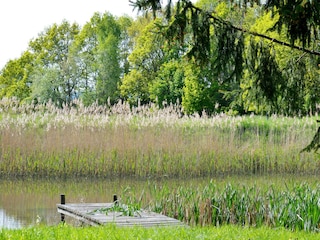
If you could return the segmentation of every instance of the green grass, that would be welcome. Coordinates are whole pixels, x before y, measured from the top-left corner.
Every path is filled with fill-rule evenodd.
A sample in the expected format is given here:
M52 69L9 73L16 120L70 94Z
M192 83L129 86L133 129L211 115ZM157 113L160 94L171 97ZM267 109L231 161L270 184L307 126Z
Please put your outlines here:
M149 228L147 229L138 227L130 228L119 228L114 226L94 227L78 227L78 228L65 225L58 225L60 226L48 227L44 226L14 230L8 230L0 229L0 239L3 240L15 239L26 240L45 240L74 239L94 239L96 240L103 239L164 239L169 240L184 239L210 239L229 240L233 239L242 240L254 239L261 240L268 240L272 239L281 240L298 239L296 240L309 239L307 240L319 239L319 234L315 233L310 233L298 231L289 231L282 228L273 229L265 227L257 228L252 228L236 226L207 227L175 228L169 227Z

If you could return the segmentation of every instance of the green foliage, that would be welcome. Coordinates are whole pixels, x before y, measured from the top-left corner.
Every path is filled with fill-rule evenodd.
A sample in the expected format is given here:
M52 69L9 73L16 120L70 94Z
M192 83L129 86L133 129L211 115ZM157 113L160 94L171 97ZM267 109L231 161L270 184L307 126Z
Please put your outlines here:
M120 89L121 95L125 97L126 101L127 101L132 105L137 105L140 101L144 103L148 101L149 97L148 90L148 85L149 79L145 77L144 77L142 73L134 69L129 72L129 73L124 75Z
M162 107L164 102L171 103L180 102L181 104L182 98L182 93L184 82L184 64L180 61L174 60L169 62L162 64L161 68L160 68L157 76L150 86L150 99L158 103L158 105Z
M97 73L97 59L96 50L98 43L97 28L101 18L101 14L95 13L91 18L89 22L84 25L79 33L75 38L73 43L70 49L70 54L78 69L80 73L77 77L77 83L79 87L79 98L83 101L85 105L89 105L96 101L96 93L95 89Z
M133 40L131 36L130 37L130 32L129 30L133 24L133 20L127 16L123 16L118 19L118 23L120 27L121 33L120 39L121 39L119 47L120 58L121 76L123 78L124 74L128 73L130 69L130 64L128 58L128 57L133 50Z
M47 69L41 69L39 68L34 71L32 78L33 83L31 88L32 90L32 96L31 94L32 99L36 99L38 103L43 103L47 102L51 100L61 106L61 105L64 101L64 98L62 93L59 88L59 87L63 85L63 82L61 78L59 78L60 72L59 74L59 69L53 69L55 68Z
M272 43L267 42L255 37L247 40L251 47L247 48L246 53L246 64L244 77L241 79L242 101L246 110L258 113L274 112L292 115L301 115L309 113L314 113L316 103L311 103L307 92L315 90L314 85L311 90L306 83L311 82L316 83L318 78L315 63L311 64L310 60L315 58L294 50ZM269 12L260 16L252 26L251 30L263 33L268 33L272 38L285 39L284 30L280 33L268 30L275 24L277 17L271 18ZM316 73L310 78L309 71Z
M216 55L214 63L214 69L215 73L219 76L219 82L228 82L232 81L239 82L242 76L243 68L243 61L244 63L243 57L244 45L243 41L244 41L242 33L237 32L232 28L228 25L222 24L219 28L215 28L216 35L216 39L217 43L216 44L215 55Z
M128 73L124 75L120 86L121 96L132 104L137 104L139 100L142 103L148 103L150 100L149 86L153 80L157 73L161 65L164 61L163 57L164 55L163 49L161 48L162 42L157 35L153 30L155 27L155 21L145 23L143 22L137 22L136 24L140 25L143 29L140 34L135 41L135 46L133 51L128 57L131 69ZM137 26L132 26L133 29ZM139 24L143 24L142 26Z
M99 213L103 213L107 215L108 215L115 212L117 213L121 213L121 216L127 216L131 217L136 216L140 216L141 207L136 206L133 204L120 204L119 202L115 202L111 207L107 208L101 208L97 209L92 212L91 212L88 214L93 214L97 212Z
M95 13L88 23L86 23L79 34L75 38L72 48L71 54L81 74L78 75L79 97L84 100L86 105L90 105L97 100L99 104L114 103L118 100L119 95L118 91L118 86L122 69L121 70L120 63L121 59L119 50L122 36L121 35L122 31L120 25L115 17L108 13L101 14Z
M291 115L299 115L302 113L306 113L309 109L309 105L306 109L304 102L305 103L306 88L305 83L307 80L307 68L305 58L296 60L298 59L293 58L288 61L283 73L286 84L282 89L282 93L277 95L279 95L282 97L283 105L280 107L287 113Z
M275 1L271 0L267 0L266 7L271 9L275 12L280 16L275 25L274 28L277 28L279 32L285 26L287 29L287 34L292 44L293 44L298 40L302 42L303 47L310 45L314 38L318 38L317 37L319 33L320 19L320 5L319 1L307 0L291 1L279 0Z
M308 68L307 75L308 77L306 78L305 87L306 85L304 100L304 108L307 112L311 114L315 114L319 109L319 104L318 104L320 97L320 69L319 71L320 65L317 70L311 67L312 68Z
M19 59L9 61L1 72L0 77L0 99L5 97L10 98L15 97L21 100L25 99L25 98L29 97L31 91L30 88L31 83L29 77L33 70L32 62L33 60L33 56L30 52L26 51L22 55Z
M282 90L283 80L281 72L276 61L275 62L275 57L272 53L269 48L267 48L262 42L257 44L251 43L252 44L250 56L248 58L249 68L254 75L252 76L253 82L253 86L257 88L256 93L262 93L262 95L266 100L270 102L272 107L277 111L279 109L277 105L277 98Z
M15 97L22 101L54 102L61 107L75 99L81 99L82 103L89 107L93 103L113 105L123 100L134 106L147 104L151 101L161 107L163 102L172 103L181 102L185 114L206 112L210 114L223 111L235 114L243 114L251 112L261 114L272 113L296 116L315 114L319 111L320 81L318 42L319 28L319 4L312 0L296 1L269 1L265 3L254 0L227 1L202 0L195 3L187 0L171 1L140 0L132 1L132 5L142 11L151 12L155 19L138 17L134 20L126 16L117 18L108 13L95 13L83 27L64 21L60 24L54 24L41 33L29 43L29 49L19 59L10 61L0 73L0 97Z
M204 85L198 80L200 75L200 71L199 67L193 66L195 67L189 66L185 69L185 82L183 90L182 105L184 109L187 114L192 114L201 111L202 107L202 96L204 96L203 91L204 93Z
M166 19L163 23L162 31L170 42L177 42L181 46L187 46L188 51L183 53L190 59L194 58L201 67L209 72L214 72L220 91L224 93L225 99L229 101L229 109L237 109L242 112L247 109L252 108L247 106L258 105L257 112L265 111L295 115L307 112L309 108L314 109L315 103L309 104L310 94L306 100L305 92L310 90L306 88L305 81L317 82L318 76L310 80L306 78L303 61L289 62L292 57L286 56L283 48L277 48L273 42L287 46L286 38L281 35L276 36L271 30L278 27L279 34L284 33L280 30L285 29L292 44L297 40L301 40L303 47L312 39L317 41L318 21L318 4L313 1L301 1L289 3L282 1L268 1L264 10L269 9L273 10L274 14L264 14L262 22L259 18L259 14L263 13L262 8L256 5L258 1L226 1L230 4L201 1L195 5L188 1L181 0L177 3L176 7L169 11L172 2L163 3L167 12L163 15ZM162 6L160 1L135 1L135 5L139 10L159 12ZM251 44L246 40L246 35L261 39L257 43ZM256 18L260 26L250 29ZM269 46L263 40L268 40L270 45L273 45L272 52L268 50ZM202 86L200 78L197 89L204 89L208 86ZM245 50L251 54L244 62ZM207 108L201 103L197 111ZM299 97L298 101L292 101L292 96ZM319 52L307 51L309 53L317 55ZM294 45L295 49L304 50L304 49ZM246 73L245 77L250 79L244 79L244 72ZM200 94L206 94L205 90ZM220 98L219 104L223 103ZM241 27L245 25L248 29Z
M77 70L69 54L69 50L75 37L79 32L80 27L76 24L71 24L64 20L60 25L54 24L43 32L35 39L29 43L30 50L34 53L35 58L34 65L34 72L30 77L30 82L34 82L32 89L31 98L41 102L46 102L50 100L59 104L71 102L78 95L77 82Z
M97 35L99 43L96 53L98 58L97 65L97 84L96 82L97 99L100 104L106 104L110 98L112 104L118 100L119 94L117 93L117 89L120 78L121 71L120 66L120 55L119 50L121 30L119 25L114 17L110 14L104 14L99 25L98 24Z

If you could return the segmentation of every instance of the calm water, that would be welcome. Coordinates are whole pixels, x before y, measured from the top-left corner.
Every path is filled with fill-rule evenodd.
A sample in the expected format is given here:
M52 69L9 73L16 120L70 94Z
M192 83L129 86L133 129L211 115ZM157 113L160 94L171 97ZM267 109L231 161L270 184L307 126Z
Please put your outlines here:
M34 225L39 223L51 225L58 224L60 220L60 216L57 212L55 204L60 203L60 194L66 194L66 202L111 202L113 198L113 194L121 194L123 191L123 187L132 188L143 187L145 182L134 181L130 180L92 180L82 179L61 181L61 180L2 180L0 182L0 227L11 228L20 228L26 226Z
M0 179L0 228L20 228L40 224L54 225L59 223L60 217L56 209L56 204L60 202L60 194L66 194L66 202L111 202L113 198L113 194L118 194L124 200L126 194L140 196L143 192L147 197L153 198L147 192L151 185L155 185L159 186L164 185L174 188L181 186L200 188L205 186L212 179L170 180L165 179L156 181L150 180L139 181L131 179L99 180L80 179L63 181L61 180L27 180L10 180ZM304 177L288 176L284 177L278 176L270 176L266 177L221 177L213 180L218 185L229 183L251 185L266 185L275 184L284 186L288 184L292 184L304 182L315 184L318 180L317 176L309 177ZM72 221L68 218L67 221Z

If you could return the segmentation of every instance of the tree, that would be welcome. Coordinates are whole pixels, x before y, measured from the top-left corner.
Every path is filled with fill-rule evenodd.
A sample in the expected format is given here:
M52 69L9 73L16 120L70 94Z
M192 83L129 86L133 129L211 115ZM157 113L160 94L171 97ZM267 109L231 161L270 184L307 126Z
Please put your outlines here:
M125 74L122 80L122 83L120 87L121 96L125 98L131 105L137 105L139 101L140 102L147 102L149 98L148 89L148 84L146 84L147 80L143 75L141 72L136 69L132 69L128 74Z
M133 38L130 34L129 30L133 24L133 20L129 17L127 16L123 16L118 19L118 23L120 27L121 31L121 34L120 39L121 39L119 47L120 55L120 60L121 76L119 77L122 77L129 72L130 68L129 57L130 54L133 50L134 45Z
M6 97L8 98L15 97L20 100L24 100L26 98L30 96L31 91L30 87L32 83L29 81L29 77L33 70L33 64L32 64L34 57L29 51L25 51L21 56L21 57L15 60L10 60L5 66L0 73L0 98Z
M121 34L121 29L115 18L109 13L105 13L102 17L97 29L98 46L96 50L97 58L97 73L98 71L96 87L97 95L97 99L100 104L106 104L110 98L111 103L115 103L118 99L118 84L120 80L121 71L120 66L120 53L119 48L121 40L120 38Z
M149 91L151 100L157 102L160 107L162 107L164 102L171 103L182 102L183 89L184 83L184 77L185 79L184 73L183 62L175 59L171 60L173 61L166 62L162 64L159 70L157 75L150 85Z
M267 0L266 5L266 9L269 9L275 13L279 15L279 17L274 27L280 31L282 28L286 28L287 35L290 39L292 45L296 42L302 41L303 47L312 45L313 40L319 38L320 16L320 1L308 0L291 1L283 0ZM315 54L320 55L319 52L315 52Z
M35 68L33 73L30 77L30 82L33 83L31 88L32 90L31 98L46 102L50 99L59 105L70 102L78 96L78 88L77 81L78 75L77 68L73 60L70 56L69 51L75 37L79 32L80 27L76 24L71 24L64 20L60 25L54 24L43 32L39 34L38 38L30 42L29 45L30 52L35 56L34 64Z
M80 73L81 73L78 77L79 93L79 97L85 105L89 105L96 101L96 79L98 74L97 67L97 55L95 54L98 43L97 33L97 27L101 19L101 15L98 13L94 13L90 20L84 25L79 33L75 38L73 43L70 49L70 53Z
M319 1L308 0L302 1L268 0L264 6L264 10L273 10L274 14L274 18L279 18L274 26L280 31L284 26L292 43L287 43L260 33L250 31L239 26L234 25L220 17L211 9L207 11L196 6L189 0L178 0L175 11L172 11L172 0L167 1L167 4L163 7L160 0L138 0L130 2L139 10L147 12L151 10L154 16L164 8L165 14L169 23L166 27L167 37L184 39L186 32L186 28L190 27L192 34L192 46L188 54L195 56L198 60L207 61L210 51L210 44L209 40L210 34L210 26L214 26L215 30L214 35L220 36L219 41L224 41L223 37L238 34L238 32L260 37L282 45L289 46L314 55L320 55L320 51L303 48L314 42L311 39L315 40L319 37L320 7ZM238 6L239 11L245 11L249 3L253 5L261 2L257 0L241 0L237 1L231 0L225 0L231 5ZM301 47L293 44L301 40L303 46ZM232 42L229 44L237 44L237 42ZM227 34L222 34L224 32Z
M250 60L247 68L250 72L251 78L246 85L255 89L254 93L262 92L265 102L270 102L273 110L279 111L280 108L290 114L295 114L298 108L311 97L312 88L305 88L317 85L307 84L307 64L313 63L313 58L316 58L316 64L312 66L317 74L313 79L308 79L311 83L319 82L319 59L320 53L319 49L320 23L320 2L312 0L266 0L263 9L272 13L275 23L269 30L278 30L279 35L284 29L289 42L274 38L265 33L255 32L234 24L218 16L214 10L207 11L194 5L190 0L178 0L174 12L172 8L172 1L168 0L164 12L167 22L163 27L169 40L178 38L181 44L185 44L185 38L190 32L185 30L190 29L192 34L190 49L187 55L195 58L200 66L206 65L211 59L211 43L210 38L212 34L216 36L218 46L215 50L217 55L216 62L219 75L236 76L236 81L241 80L245 67L244 55L241 48L245 45L245 35L252 38L259 37L261 42L251 41L249 53ZM290 60L284 69L279 68L280 64L275 55L270 51L270 47L265 44L266 39L273 48L276 43L309 54L308 61L304 60L302 55L294 62ZM130 2L140 11L152 11L154 18L163 8L161 0L138 0ZM256 4L261 5L260 0L226 0L231 7L235 7L244 14L248 7ZM318 150L319 146L319 130L306 150L313 149ZM287 103L295 101L297 97L298 101L293 105ZM194 84L195 89L199 89L200 84ZM214 31L209 31L213 25ZM301 100L307 92L307 97Z
M306 54L309 59L313 56L320 56L319 47L319 2L310 0L300 1L276 1L270 0L260 6L260 1L224 1L230 10L237 9L236 13L230 15L227 9L222 9L220 4L215 1L200 1L198 5L186 0L178 0L174 9L170 0L164 6L158 0L141 0L133 1L133 5L140 10L147 12L151 10L155 17L166 16L166 21L163 21L161 28L170 42L178 39L181 45L189 44L189 50L185 55L188 59L195 59L198 65L205 69L211 68L218 82L222 86L227 87L227 91L223 90L226 98L232 98L234 103L239 103L240 108L243 101L247 101L248 96L260 96L259 102L269 106L269 111L276 113L297 114L297 108L303 107L306 100L305 96L307 75L303 73L299 74L294 70L304 66L305 56L295 58L300 67L293 66L294 62L289 62L288 57L280 60L278 49L285 47L289 50L298 50L302 54ZM251 29L245 20L252 7L256 10L254 14L268 12L265 16L274 19L267 29ZM294 104L292 100L292 95L301 99ZM309 66L305 67L319 69L319 65ZM247 78L248 82L243 82L244 74ZM278 34L275 38L274 30L278 30ZM312 101L314 105L306 108L314 108L316 102ZM287 38L282 35L285 30ZM287 62L286 67L281 63ZM317 77L308 81L313 82ZM247 94L240 94L244 90ZM243 89L242 85L249 88ZM285 41L289 37L289 42Z
M109 101L111 103L115 103L119 97L118 87L121 76L127 67L125 66L126 56L121 57L121 49L125 47L125 34L123 34L126 28L126 24L130 24L130 18L123 17L120 21L109 13L95 13L92 17L89 22L86 23L78 35L76 36L73 44L71 53L74 60L81 73L78 77L78 81L80 85L80 90L79 97L83 100L86 105L90 104L97 100L101 104L105 104Z
M231 7L235 7L239 10L244 10L249 6L256 4L262 5L266 11L273 11L273 16L278 19L274 27L280 30L285 27L289 38L290 38L292 47L296 47L304 51L304 49L293 45L296 41L301 41L304 46L309 46L312 42L311 40L319 36L320 16L320 5L319 1L308 0L298 1L276 0L268 0L264 1L256 0L225 0ZM217 26L228 25L233 29L274 41L279 41L276 39L272 39L265 35L249 31L233 25L223 19L219 18L212 10L207 11L197 7L189 0L178 0L176 11L172 11L173 0L168 0L164 7L161 0L138 0L134 1L130 1L134 7L141 11L147 12L151 10L156 17L156 13L164 10L164 14L169 20L173 15L175 18L171 25L183 29L185 28L187 24L190 24L194 35L194 48L195 52L200 45L203 49L207 49L209 47L207 41L197 38L202 35L200 29L207 29L210 24ZM312 51L309 52L320 56L320 52L310 50ZM184 31L176 31L177 34L183 35Z
M200 68L196 66L194 67L188 66L186 69L186 75L184 87L183 92L182 105L187 114L193 114L193 113L201 111L203 108L202 100L204 95L203 93L205 89L205 86L200 82L198 78L200 74Z
M31 96L31 100L36 100L34 101L43 103L51 101L57 105L62 107L62 104L66 102L64 98L63 92L60 90L64 83L60 75L60 69L52 67L50 68L42 68L38 66L32 75L32 80L33 82L31 88L32 92Z
M143 103L148 103L150 99L149 87L156 76L158 71L165 60L164 58L165 54L163 47L164 42L154 29L156 25L157 20L153 21L141 21L137 20L131 27L131 33L133 37L134 45L133 50L128 57L130 66L129 72L125 74L121 81L120 90L121 96L132 104Z

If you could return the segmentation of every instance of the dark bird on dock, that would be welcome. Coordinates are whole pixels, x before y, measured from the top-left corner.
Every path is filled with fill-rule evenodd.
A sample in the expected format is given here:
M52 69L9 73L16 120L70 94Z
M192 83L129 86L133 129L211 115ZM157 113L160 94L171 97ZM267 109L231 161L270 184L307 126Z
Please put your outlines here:
M305 152L305 151L309 152L313 150L315 151L313 152L317 152L320 147L320 128L319 126L318 130L315 135L311 143L300 152ZM317 120L317 122L320 122L320 120Z

